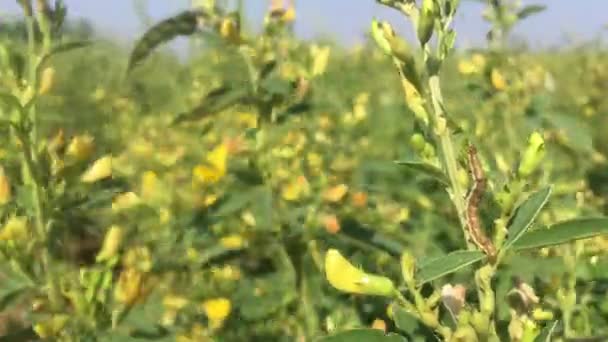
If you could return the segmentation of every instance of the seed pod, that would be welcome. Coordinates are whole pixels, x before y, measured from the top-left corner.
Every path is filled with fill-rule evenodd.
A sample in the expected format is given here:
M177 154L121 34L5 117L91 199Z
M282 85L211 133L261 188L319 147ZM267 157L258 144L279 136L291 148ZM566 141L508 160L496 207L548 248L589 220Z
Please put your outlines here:
M423 0L421 11L417 26L417 34L421 45L425 45L429 41L431 37L433 32L435 19L436 15L436 8L434 0Z

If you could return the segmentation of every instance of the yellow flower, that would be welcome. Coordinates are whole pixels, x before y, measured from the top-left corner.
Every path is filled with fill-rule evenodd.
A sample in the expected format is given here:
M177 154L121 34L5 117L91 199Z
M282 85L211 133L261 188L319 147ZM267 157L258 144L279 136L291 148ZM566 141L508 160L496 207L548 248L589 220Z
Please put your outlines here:
M221 144L211 151L207 157L207 162L204 164L197 165L194 169L193 173L196 180L201 183L211 184L216 183L226 175L228 150L226 144Z
M6 205L9 201L10 202L12 197L10 181L6 175L3 167L0 164L0 206Z
M130 268L125 268L120 274L117 285L114 292L114 297L119 303L124 304L129 306L134 304L142 295L142 290L143 280L144 274L136 269Z
M340 184L338 185L333 187L326 190L323 194L323 199L326 201L334 203L339 201L342 200L348 191L348 186L344 184Z
M495 89L500 91L504 91L507 87L507 83L505 78L501 72L497 69L492 69L491 74L491 82Z
M53 67L46 67L43 71L41 76L39 90L39 95L43 95L47 93L51 90L52 87L54 82L55 70Z
M186 298L181 296L169 294L170 295L166 295L163 299L163 305L166 309L179 310L183 309L185 307L189 304L189 300Z
M311 73L313 77L321 75L325 72L327 66L330 53L330 47L326 46L321 48L316 45L312 45L310 50L313 58L313 62L312 69Z
M220 240L220 244L224 247L228 249L240 249L244 247L246 242L245 241L242 236L235 234L221 238Z
M226 318L228 317L231 311L231 303L229 299L225 298L216 298L207 300L202 303L202 308L211 323L212 327L216 328L221 327Z
M0 241L23 241L27 239L29 230L27 221L26 217L14 216L8 220L0 231Z
M219 31L221 36L229 42L236 44L240 43L240 34L238 24L233 18L224 18L220 23Z
M143 173L141 183L141 196L145 199L149 199L153 198L157 191L158 187L158 176L152 171L147 171Z
M115 197L112 203L112 211L118 211L131 208L137 205L141 202L140 198L133 192L125 192L127 193L120 194Z
M93 152L94 146L94 139L91 135L83 135L75 136L71 141L66 150L66 155L71 157L79 161L84 160L90 157Z
M388 278L366 273L362 270L354 266L335 249L331 249L327 251L325 258L325 268L326 278L333 287L341 291L349 293L385 296L390 297L394 294L395 290L393 282Z
M296 180L289 183L283 187L282 192L282 198L288 201L296 201L302 198L310 193L310 186L307 180L304 176L299 176Z
M237 119L237 124L242 125L246 128L256 128L257 126L257 117L254 113L248 112L243 112L238 114Z
M46 340L55 337L59 335L66 325L70 319L70 316L66 314L56 314L50 318L40 323L35 324L33 328L34 332L41 338Z
M105 236L103 244L101 249L96 258L96 261L100 262L101 261L108 260L116 256L120 248L124 235L124 230L120 227L114 224L108 231Z
M127 250L123 258L123 265L127 268L131 268L136 269L143 272L149 272L152 267L152 259L150 251L147 247L138 247Z
M87 183L93 183L98 181L112 176L112 158L109 154L95 161L84 173L81 177L81 181Z

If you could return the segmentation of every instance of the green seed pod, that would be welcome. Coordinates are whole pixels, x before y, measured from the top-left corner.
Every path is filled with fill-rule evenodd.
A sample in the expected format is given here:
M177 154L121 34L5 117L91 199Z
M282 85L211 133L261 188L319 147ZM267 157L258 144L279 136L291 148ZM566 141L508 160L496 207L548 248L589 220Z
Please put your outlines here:
M541 134L537 132L533 132L530 137L528 141L528 146L525 151L522 158L521 162L519 166L518 173L520 177L526 177L533 173L538 167L545 155L544 139Z
M416 152L420 152L424 150L426 142L426 141L423 135L419 133L416 133L411 136L410 140L410 144L414 149Z
M436 8L434 0L423 0L421 11L417 26L417 34L421 45L425 45L429 41L431 37L433 32L435 19L436 15Z

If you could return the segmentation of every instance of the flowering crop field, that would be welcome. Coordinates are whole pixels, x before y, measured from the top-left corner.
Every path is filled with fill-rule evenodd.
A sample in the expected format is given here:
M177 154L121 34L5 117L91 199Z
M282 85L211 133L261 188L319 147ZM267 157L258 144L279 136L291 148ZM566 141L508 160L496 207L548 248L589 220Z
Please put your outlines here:
M228 1L209 1L156 23L128 49L74 24L62 1L16 0L23 12L17 21L0 20L0 341L523 341L604 341L608 335L608 101L608 52L597 42L546 52L509 47L510 29L545 8L536 5L520 6L514 1L488 0L485 18L490 25L487 46L472 51L453 48L459 37L450 24L459 9L457 0L377 0L399 12L413 26L417 39L408 42L395 33L390 22L369 18L369 43L351 50L322 41L302 42L292 33L297 14L292 4L272 1L260 33L249 32L241 26L241 8ZM190 56L183 62L161 47L179 37L190 39Z

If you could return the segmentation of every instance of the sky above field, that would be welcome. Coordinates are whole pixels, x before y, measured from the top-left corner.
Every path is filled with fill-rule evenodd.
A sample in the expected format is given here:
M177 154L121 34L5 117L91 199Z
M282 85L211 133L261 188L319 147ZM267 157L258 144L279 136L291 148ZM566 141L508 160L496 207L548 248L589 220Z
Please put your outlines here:
M549 6L546 11L521 23L514 32L514 38L525 38L531 47L549 47L571 42L587 41L601 34L605 36L608 32L605 27L608 23L608 0L522 0L523 4L543 4ZM348 46L364 41L371 16L389 20L401 31L411 36L409 25L395 12L375 4L375 0L296 0L298 19L295 31L304 39L320 37L331 38ZM133 0L64 0L68 6L71 18L87 18L103 33L125 42L132 40L144 31L145 26L139 18ZM480 18L484 6L477 1L463 0L455 26L459 32L459 47L467 47L483 44L488 25ZM188 8L189 0L147 0L147 12L152 20L158 20ZM258 26L268 5L268 0L246 0L248 19L252 26ZM0 0L0 14L14 14L18 11L14 0Z

